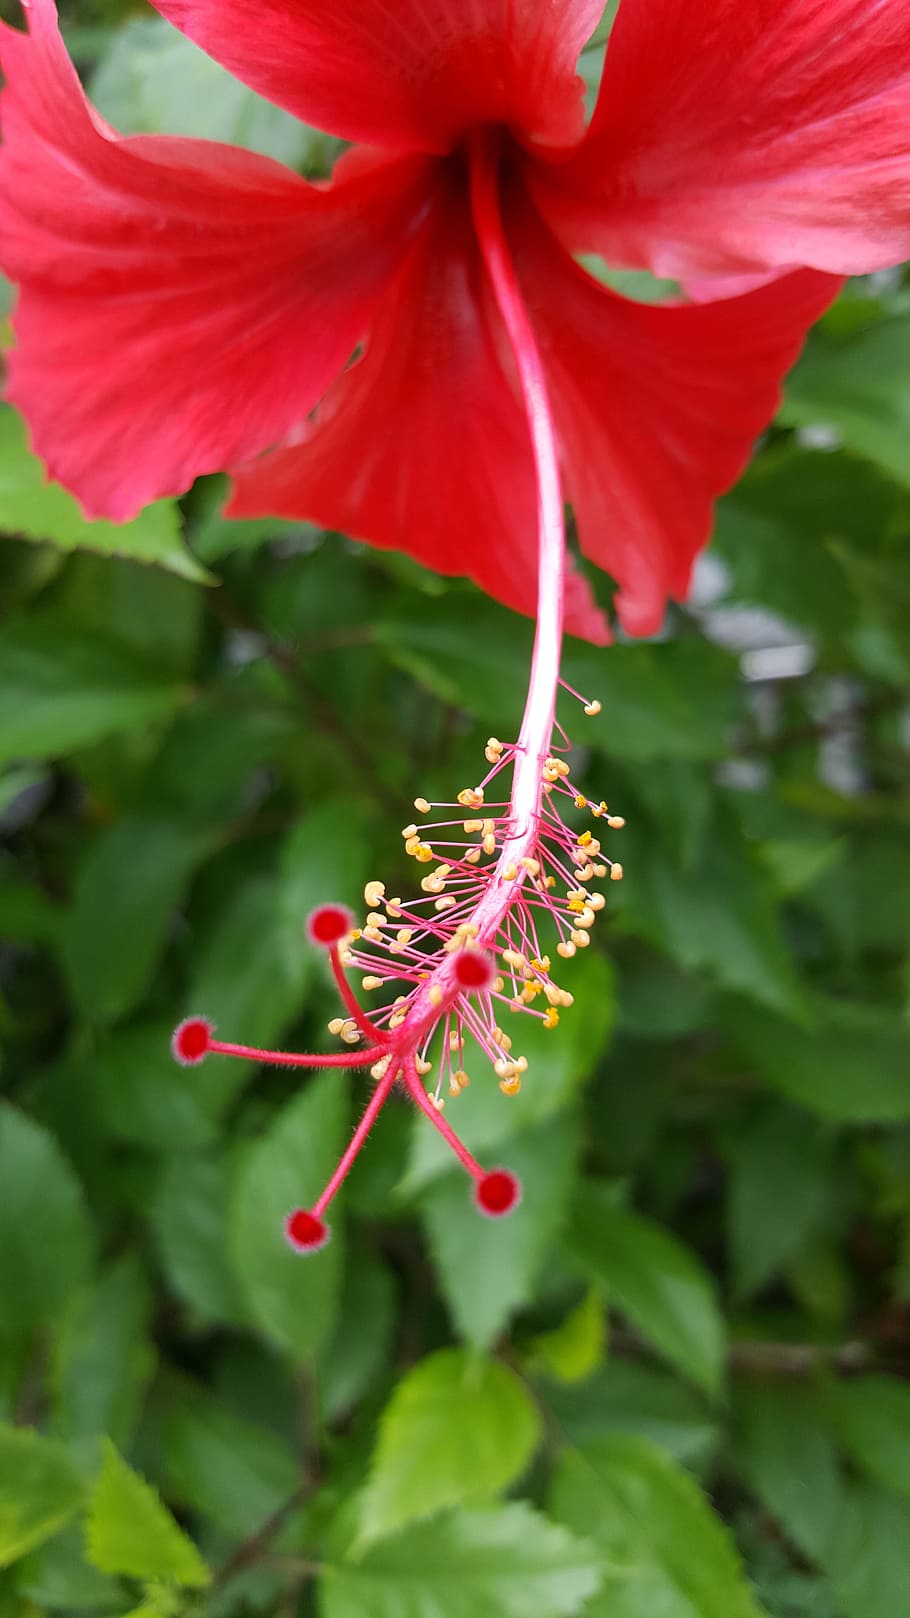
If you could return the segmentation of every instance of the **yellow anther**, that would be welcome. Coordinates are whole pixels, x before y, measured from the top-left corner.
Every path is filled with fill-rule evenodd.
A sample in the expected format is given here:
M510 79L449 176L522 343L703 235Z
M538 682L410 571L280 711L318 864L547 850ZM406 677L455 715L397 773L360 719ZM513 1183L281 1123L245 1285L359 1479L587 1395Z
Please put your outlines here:
M448 1040L450 1053L459 1051L462 1047L463 1042L461 1034L458 1030L452 1029L449 1033Z
M602 799L598 805L591 805L591 813L596 819L608 814L608 806Z
M577 926L582 929L588 929L592 927L596 920L596 914L593 908L588 905L577 919Z
M542 884L547 890L553 890L556 886L556 880L554 876L548 875Z
M457 899L453 895L448 895L437 899L434 905L434 909L439 912L445 911L454 908L457 904Z
M504 989L504 981L501 975L497 975L493 980L491 986L491 992L495 994L501 994Z
M621 864L617 863L613 863L610 872L610 877L611 881L617 881L622 880L623 874L623 868Z
M510 882L516 880L518 873L518 867L513 863L509 863L504 869L502 873L503 879Z
M451 1076L452 1083L456 1086L459 1091L466 1089L470 1084L470 1079L467 1073L462 1069L457 1069Z
M521 866L534 878L539 876L541 867L539 862L535 857L525 856L520 861Z
M436 984L432 984L427 993L428 999L432 1005L437 1006L442 1003L443 995L442 989Z
M559 1014L554 1006L550 1006L544 1016L543 1021L543 1026L548 1030L553 1029L559 1025Z
M415 1069L419 1075L424 1076L431 1071L432 1063L427 1059L415 1057L414 1061Z
M457 799L458 803L467 808L477 808L483 805L484 799L484 793L481 787L464 789L457 794Z
M481 857L482 852L481 848L472 848L465 853L464 858L465 862L474 865L478 863Z
M430 846L425 844L420 844L414 852L417 860L421 863L430 863L435 857L434 852Z
M423 797L419 797L414 800L414 806L421 814L425 814L429 812L431 807L430 802Z
M547 783L555 783L558 778L558 774L552 761L547 760L542 769L543 780Z
M495 834L491 832L484 834L482 845L483 852L489 855L495 854L496 844Z
M516 1062L504 1057L494 1062L494 1072L498 1078L511 1078L519 1072Z
M482 831L484 823L482 819L466 819L463 823L463 829L465 834L470 835Z
M407 838L405 844L405 851L407 855L414 856L421 845L421 841L416 832Z
M341 1037L343 1041L349 1044L354 1044L358 1043L361 1037L361 1033L353 1019L347 1019L344 1024L341 1030Z
M563 958L568 959L572 958L576 952L576 947L574 943L569 941L560 941L557 945L557 953Z
M501 952L501 958L506 964L518 971L522 970L527 966L526 958L519 952L510 949L506 949Z
M505 1096L510 1097L517 1095L520 1091L521 1087L521 1077L517 1073L500 1080L499 1085L500 1090Z
M393 1004L396 1008L407 1004L407 995L399 995L394 1000Z
M354 956L350 950L342 946L339 950L339 959L341 963L345 968L349 968L355 964Z
M555 983L550 982L542 986L546 998L550 1005L554 1006L561 1003L560 998L562 992Z
M596 874L594 865L590 862L582 866L576 867L575 872L576 877L582 882L587 882Z
M588 806L586 797L580 794L577 794L574 799L574 806L579 809L583 809Z
M530 968L535 971L543 973L549 973L551 964L550 957L546 955L539 958L531 958L528 964Z
M607 868L605 864L599 863L595 863L593 866L593 874L595 878L602 879L607 875Z
M353 941L356 941L360 939L362 935L362 930L358 928L353 930L350 936Z
M613 815L608 817L607 825L612 829L622 829L626 824L624 816Z
M364 890L364 899L369 909L375 909L382 903L385 897L385 885L382 881L373 880L366 883Z
M340 1017L335 1017L328 1022L328 1030L331 1034L336 1036L340 1034L344 1026L345 1019Z
M399 897L391 900L387 901L386 906L387 913L390 918L398 919L401 915L401 901Z
M366 923L366 927L378 927L386 924L387 919L383 913L378 911L367 914Z
M418 835L418 830L416 824L412 823L401 830L401 835L406 841Z
M528 1061L524 1056L520 1056L515 1059L515 1065L519 1073L525 1073L528 1069Z
M579 948L583 948L588 946L590 942L590 938L587 932L580 929L574 929L570 935L571 941Z
M580 834L577 840L579 847L586 848L593 840L593 835L590 830L586 830Z
M390 1030L395 1030L401 1026L405 1020L405 1013L396 1013L390 1018L389 1025Z
M594 699L591 703L585 704L583 710L586 716L592 717L598 715L602 710L602 705L599 699Z
M585 908L585 900L579 896L574 896L568 900L568 908L571 913L582 913Z
M559 1003L562 1007L567 1008L571 1007L574 1003L574 997L569 991L563 990L559 990Z
M431 1104L438 1112L442 1112L445 1106L445 1102L443 1097L432 1094L428 1098Z
M604 895L600 893L592 893L588 901L590 908L597 912L604 908L606 901Z
M504 744L499 739L494 736L492 736L487 739L486 746L502 752Z
M378 943L382 943L383 939L383 935L378 927L367 926L363 930L362 936L370 942Z
M493 1029L491 1037L496 1044L507 1053L511 1050L512 1042L511 1037L507 1034L498 1026Z
M521 1001L525 1004L529 1004L543 992L544 986L539 980L532 980L524 984L521 993Z
M382 1078L386 1073L392 1057L387 1055L379 1059L370 1069L371 1075L377 1080Z
M362 979L362 987L365 992L372 992L382 987L383 979L377 976L367 976Z
M403 947L409 944L413 935L413 930L409 928L402 928L397 931L396 936L396 942Z

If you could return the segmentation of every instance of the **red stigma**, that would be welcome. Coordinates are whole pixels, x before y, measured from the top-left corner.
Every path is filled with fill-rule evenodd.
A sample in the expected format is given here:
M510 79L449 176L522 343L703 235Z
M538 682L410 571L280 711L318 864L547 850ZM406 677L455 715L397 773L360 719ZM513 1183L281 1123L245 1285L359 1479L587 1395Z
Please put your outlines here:
M494 967L489 955L479 950L461 950L454 959L454 974L457 982L463 989L474 990L485 989L491 984L494 976Z
M521 1183L514 1174L504 1169L495 1169L486 1173L475 1183L474 1198L479 1211L490 1218L499 1218L511 1212L521 1200Z
M353 931L355 923L352 912L345 906L334 904L328 904L317 907L309 914L306 925L307 933L312 943L326 947L331 947L338 944Z
M285 1235L289 1244L298 1252L315 1252L326 1246L331 1234L329 1226L317 1215L305 1209L296 1209L287 1216L284 1226Z
M183 1066L199 1065L211 1048L212 1024L204 1018L190 1017L181 1022L173 1033L171 1044L172 1052L176 1060Z

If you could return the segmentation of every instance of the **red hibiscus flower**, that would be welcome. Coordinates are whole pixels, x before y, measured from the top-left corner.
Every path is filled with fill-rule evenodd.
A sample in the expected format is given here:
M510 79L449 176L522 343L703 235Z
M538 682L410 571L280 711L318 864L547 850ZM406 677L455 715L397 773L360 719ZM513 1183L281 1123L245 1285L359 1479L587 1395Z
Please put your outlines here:
M678 0L624 0L611 36L597 109L586 133L575 59L602 13L601 0L356 0L157 0L157 9L254 88L308 121L354 142L329 183L313 185L264 157L196 140L117 136L86 103L59 37L53 0L29 0L27 35L2 27L4 153L0 173L0 264L20 286L9 388L51 473L74 491L90 514L125 519L154 497L184 491L198 473L233 470L232 514L301 516L410 554L443 573L464 573L517 609L535 611L534 466L503 318L491 296L470 169L487 163L556 417L561 470L584 552L618 580L618 615L632 633L656 630L667 596L681 598L710 525L711 499L741 471L808 326L838 289L832 273L873 268L903 256L910 234L908 160L910 17L889 0L722 0L697 8ZM645 308L611 294L574 263L580 249L682 278L699 298L769 279L748 295L699 307ZM569 584L568 627L598 641L606 629L579 577Z

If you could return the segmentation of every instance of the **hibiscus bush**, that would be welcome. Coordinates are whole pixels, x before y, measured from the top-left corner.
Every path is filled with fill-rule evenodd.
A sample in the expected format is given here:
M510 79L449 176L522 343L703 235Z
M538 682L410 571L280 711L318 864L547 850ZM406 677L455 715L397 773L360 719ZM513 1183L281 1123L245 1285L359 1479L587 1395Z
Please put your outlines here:
M0 1618L310 1618L910 1618L910 857L907 682L910 677L910 296L899 268L850 281L813 333L745 475L723 500L691 595L648 640L568 641L562 672L596 713L559 699L583 793L614 816L609 853L620 865L590 945L559 964L574 1003L520 1034L528 1074L479 1064L445 1110L471 1152L521 1178L522 1202L505 1219L479 1219L460 1169L426 1119L395 1092L337 1199L326 1252L302 1256L282 1239L282 1220L326 1183L365 1104L364 1070L303 1074L246 1060L176 1065L170 1035L180 1016L205 1016L223 1036L286 1049L328 1049L339 1004L329 965L304 932L312 908L328 900L363 913L365 884L408 892L414 875L399 833L416 809L473 781L489 737L517 735L534 627L468 584L300 519L225 518L225 479L212 475L125 523L89 519L30 452L20 415L0 405L0 832ZM62 8L69 44L103 114L122 131L217 137L323 176L339 146L249 92L161 19L99 0ZM611 581L582 561L584 626L614 618ZM633 271L611 282L643 308L676 288ZM507 527L516 489L506 475L489 496ZM609 15L580 64L598 82ZM527 607L534 577L520 572L511 596ZM144 374L131 372L140 419Z

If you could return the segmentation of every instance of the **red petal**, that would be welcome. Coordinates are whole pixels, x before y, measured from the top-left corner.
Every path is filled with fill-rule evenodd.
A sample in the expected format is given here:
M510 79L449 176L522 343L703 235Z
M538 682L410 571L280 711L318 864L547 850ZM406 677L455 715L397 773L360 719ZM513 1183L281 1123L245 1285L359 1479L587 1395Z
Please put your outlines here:
M536 499L533 465L526 423L498 358L482 272L463 187L456 181L440 190L437 205L407 267L383 303L361 359L333 384L300 445L271 453L238 474L229 513L236 517L266 514L308 519L388 549L404 550L438 573L468 575L490 594L528 615L536 612ZM581 576L573 574L567 604L567 627L575 633L603 644L607 630Z
M348 139L413 150L447 152L468 127L484 123L504 123L528 137L563 146L580 137L583 126L583 88L574 71L579 51L599 20L604 0L398 0L221 0L152 0L159 11L247 84L306 121Z
M660 627L667 597L685 598L693 561L710 536L713 498L732 484L747 462L755 439L775 412L782 378L795 360L806 331L841 288L839 279L803 270L736 299L696 306L652 307L629 302L604 289L573 262L529 207L513 215L512 231L519 271L541 346L559 432L567 495L574 505L583 552L615 577L621 588L616 604L624 627L632 634L654 634Z
M405 250L408 232L425 202L426 160L358 164L331 188L316 188L266 158L205 142L154 137L120 139L103 124L85 100L60 38L52 0L31 0L29 35L1 27L0 58L8 82L2 103L5 142L0 163L0 263L20 288L8 393L30 422L34 444L52 474L79 495L89 513L124 520L156 496L184 491L195 477L260 451L294 430L348 358Z
M575 158L541 182L548 210L575 247L586 245L617 264L644 265L672 277L737 274L807 265L838 273L868 272L910 257L910 9L900 0L676 0L621 0L591 131Z

